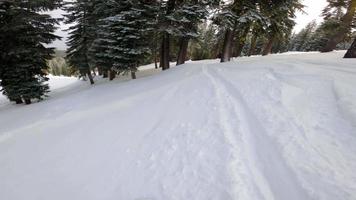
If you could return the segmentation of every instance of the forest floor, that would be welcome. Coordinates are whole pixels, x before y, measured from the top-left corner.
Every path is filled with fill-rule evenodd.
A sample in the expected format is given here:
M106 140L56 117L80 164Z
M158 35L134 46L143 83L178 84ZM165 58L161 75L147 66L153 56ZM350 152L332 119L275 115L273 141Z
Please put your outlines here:
M99 200L237 200L307 200L311 199L334 200L355 200L356 194L356 59L342 59L344 51L324 54L317 53L273 55L265 57L237 58L232 62L221 64L214 60L193 62L162 72L150 69L137 80L119 80L111 82L100 80L94 87L73 78L51 77L52 92L49 98L44 101L27 106L8 104L4 97L0 97L0 199L13 200Z

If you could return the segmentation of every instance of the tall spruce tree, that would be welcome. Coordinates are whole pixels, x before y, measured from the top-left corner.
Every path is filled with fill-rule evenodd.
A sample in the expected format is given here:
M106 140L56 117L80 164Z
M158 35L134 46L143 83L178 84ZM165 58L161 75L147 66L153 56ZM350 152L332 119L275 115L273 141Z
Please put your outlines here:
M213 7L219 5L219 1L215 0L207 0L209 1L203 0L186 0L179 4L174 13L170 16L173 22L173 26L177 27L174 35L179 37L179 49L177 59L177 65L184 64L187 57L188 46L190 39L197 38L198 36L198 25L203 22L206 18L208 14L208 7L212 8Z
M103 56L111 60L113 69L119 73L131 73L133 79L137 78L135 74L138 66L146 54L150 52L149 36L151 36L154 29L156 17L157 4L156 0L117 0L117 13L113 16L105 18L102 25L104 37L108 47Z
M261 9L264 15L268 17L270 23L266 30L266 35L268 39L262 52L263 56L267 55L271 52L273 45L276 40L281 38L285 39L289 35L295 24L294 20L296 12L304 7L300 0L276 0L272 1L264 1L261 5Z
M73 68L77 69L82 77L88 76L91 84L94 84L94 82L91 70L93 56L91 54L90 49L92 45L95 38L95 24L96 20L94 14L94 0L75 0L73 1L67 1L64 8L68 14L65 15L66 19L65 22L68 24L73 24L68 28L69 36L67 44L69 47L67 50L67 58L69 63Z
M116 73L112 68L113 63L111 59L107 56L108 54L110 41L111 41L110 37L110 32L107 28L107 26L104 19L108 17L112 16L116 13L120 12L121 8L117 4L117 2L113 1L98 0L94 0L94 5L95 9L93 14L95 21L92 25L95 30L95 38L90 48L90 52L93 57L93 64L98 68L99 75L103 75L103 78L108 78L110 73L110 80L114 80Z
M45 82L49 79L45 76L48 69L46 61L52 58L54 52L52 48L45 47L45 44L49 44L60 37L54 36L55 26L59 21L44 12L58 8L61 4L61 0L53 0L31 1L19 0L15 1L11 0L2 0L0 3L0 46L1 50L0 54L0 77L3 94L7 96L10 100L19 104L23 102L30 104L32 99L36 99L40 100L49 92L49 87Z
M337 21L337 22L334 26L335 33L329 36L327 41L325 45L321 50L321 52L329 52L335 49L338 44L345 39L347 35L352 29L352 28L356 26L356 0L327 0L328 6L323 10L323 14L326 21L331 19ZM344 14L343 10L346 10Z

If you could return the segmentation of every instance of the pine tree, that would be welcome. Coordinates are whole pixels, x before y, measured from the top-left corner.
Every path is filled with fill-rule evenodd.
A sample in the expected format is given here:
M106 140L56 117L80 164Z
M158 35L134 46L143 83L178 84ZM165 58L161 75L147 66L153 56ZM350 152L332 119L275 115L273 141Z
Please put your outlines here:
M334 27L335 33L331 35L327 38L328 40L325 45L322 49L321 52L329 52L335 49L337 45L338 44L343 40L344 40L346 36L356 24L355 25L356 21L355 15L356 11L356 0L327 0L328 2L328 6L324 9L323 13L325 20L327 20L332 19L337 21L336 27L335 25ZM343 8L347 11L343 14Z
M74 24L68 29L70 37L69 35L67 44L69 47L67 50L67 59L70 65L77 69L82 77L88 76L91 84L95 84L94 83L91 70L92 61L93 57L90 52L91 47L95 38L95 22L96 20L94 16L94 0L77 0L73 1L67 1L65 5L65 10L69 13L65 15L67 24Z
M107 55L109 50L110 36L110 31L107 30L104 19L108 17L112 16L116 13L120 12L121 8L117 5L118 4L114 1L94 0L94 5L95 9L93 14L95 21L92 25L95 30L95 38L90 48L90 52L93 57L93 63L98 69L99 75L103 75L103 78L107 78L110 73L110 80L116 77L116 72L112 68L113 64L111 60Z
M159 24L161 36L162 38L160 50L160 66L162 70L166 70L170 68L170 44L171 36L174 31L174 27L172 25L172 20L170 16L174 11L176 8L177 0L169 0L165 1L161 1L160 9L159 14Z
M107 36L106 40L108 44L107 49L104 56L111 60L113 69L119 73L131 73L133 79L136 78L135 73L139 64L150 51L149 37L154 29L156 16L156 0L121 0L117 2L117 8L120 8L116 14L116 15L103 19L103 23L102 27Z
M268 39L262 52L262 56L268 55L271 51L274 43L279 37L284 39L288 36L295 24L294 20L296 11L300 10L304 7L300 2L300 0L276 0L274 1L267 1L261 4L261 9L265 16L267 16L269 20L269 25L266 30L266 35Z
M186 59L187 55L189 40L193 38L198 38L198 24L202 22L202 21L206 19L208 13L207 8L209 6L214 6L216 2L212 1L186 0L182 4L178 6L173 14L169 16L173 22L173 26L177 27L173 35L179 37L179 48L177 61L177 65L184 64Z
M0 77L3 94L7 96L10 100L19 104L25 101L26 104L30 104L32 99L36 99L41 100L49 91L49 87L45 82L49 79L45 76L48 69L46 61L52 58L54 52L52 48L48 48L44 46L59 38L53 34L58 20L51 18L48 14L44 14L44 11L48 11L59 7L61 1L57 0L29 1L20 1L4 0L0 2L0 42L1 52L0 59Z
M310 46L315 32L317 27L316 21L313 21L311 22L297 34L295 35L294 39L293 43L294 42L292 49L295 51L308 51L311 49Z
M252 24L255 23L259 24L259 26L264 27L266 26L267 22L266 18L260 12L261 0L247 0L239 1L235 0L232 4L222 7L222 11L215 16L214 22L221 26L225 33L223 41L223 44L221 56L221 62L231 61L230 59L234 53L233 52L235 43L234 39L238 30L244 30L238 39L237 45L241 45L241 41L245 42L248 33ZM240 46L238 52L242 50L243 46Z

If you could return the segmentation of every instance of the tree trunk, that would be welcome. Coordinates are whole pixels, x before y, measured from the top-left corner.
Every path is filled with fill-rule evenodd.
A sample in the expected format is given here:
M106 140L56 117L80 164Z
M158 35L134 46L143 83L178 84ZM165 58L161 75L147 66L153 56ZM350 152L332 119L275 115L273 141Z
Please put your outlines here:
M166 70L170 68L170 35L168 33L164 33L164 35L162 41L161 49L160 62L160 67L163 69L161 70Z
M136 79L137 77L136 78L136 73L133 71L131 71L131 77L132 79Z
M109 80L111 81L115 79L116 77L116 71L111 69L109 71Z
M257 35L254 34L251 39L251 44L248 55L250 57L251 55L255 55L256 47L257 39Z
M189 38L181 38L179 44L179 49L177 61L177 65L179 65L184 64L187 57L188 47L189 42Z
M262 56L265 56L271 53L272 48L274 41L274 37L270 37L272 38L269 38L268 42L262 52Z
M356 0L351 0L350 4L345 15L341 18L341 26L340 30L336 33L330 38L329 39L325 46L321 51L322 52L328 52L333 51L336 47L346 36L351 27L352 22L355 15L356 9Z
M139 64L137 62L135 66L136 67L131 67L131 77L132 79L136 79L136 72Z
M106 70L103 70L102 74L103 72L103 78L108 78L108 70L104 69Z
M154 64L155 64L155 69L158 69L158 58L157 58L157 50L156 49L154 50ZM156 48L156 47L155 47Z
M103 68L101 67L97 67L98 72L99 76L102 76L103 74Z
M93 75L92 77L91 71L89 68L87 71L87 75L89 79L91 84L94 84Z
M155 69L158 69L158 64L157 59L158 61L156 54L155 56L155 60L154 65L155 63Z
M17 102L15 103L18 104L22 104L23 103L22 99L17 99L13 101Z
M169 62L170 60L170 34L166 32L164 32L162 40L161 48L160 53L160 67L162 67L162 70L166 70L170 68ZM176 1L177 0L168 0L167 5L166 15L168 15L172 13L175 7ZM170 22L166 22L168 23ZM170 24L166 24L168 25Z
M25 104L27 105L31 104L31 99L25 99Z
M233 30L229 29L227 29L225 34L224 39L223 47L221 55L221 62L226 62L230 61L231 57L231 49L233 37Z
M352 44L345 55L344 58L356 58L356 38L355 38Z

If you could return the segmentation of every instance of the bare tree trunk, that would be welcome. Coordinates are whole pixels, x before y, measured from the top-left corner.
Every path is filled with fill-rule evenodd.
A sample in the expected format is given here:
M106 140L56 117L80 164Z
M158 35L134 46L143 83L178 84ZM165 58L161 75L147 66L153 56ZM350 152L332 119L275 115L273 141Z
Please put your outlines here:
M179 65L184 64L187 57L188 47L189 42L189 38L181 38L179 44L179 49L177 61L177 65Z
M158 41L157 36L158 38L157 33L158 32L154 32L154 41L152 49L152 54L154 59L155 69L158 69L158 62L157 53Z
M136 72L138 67L138 63L137 62L136 67L131 67L131 77L132 79L136 79Z
M137 77L136 78L136 73L133 71L131 71L131 77L132 79L136 79Z
M344 58L356 58L356 38L355 38L352 44L345 55Z
M155 69L158 69L158 61L157 56L155 53L154 58Z
M102 72L103 74L103 78L108 78L108 70L104 69Z
M15 104L22 104L23 102L24 101L20 98L18 99L13 100L17 103Z
M162 40L160 60L160 67L164 70L166 70L170 68L170 35L168 33L164 33L163 39Z
M255 54L256 48L257 38L258 40L257 35L254 34L251 39L251 44L248 55L250 58L250 56Z
M101 67L97 67L98 72L99 76L102 76L103 74L103 68Z
M91 73L91 71L88 66L87 75L89 79L91 84L93 85L94 83L93 77Z
M155 69L158 69L158 62L157 51L157 47L155 47L154 54L154 59Z
M221 57L221 62L226 62L230 61L231 57L231 49L233 37L233 30L229 29L227 29L225 34L223 46Z
M271 53L272 48L274 41L274 37L270 37L272 38L269 38L268 42L262 52L262 56L265 56Z
M110 69L109 72L109 80L111 81L115 79L116 77L116 71L112 69Z
M31 99L25 99L25 104L27 105L31 104Z
M325 46L321 51L322 52L328 52L333 51L336 47L346 36L351 27L352 22L355 15L356 7L356 0L351 0L350 4L345 15L341 18L341 29L330 38L329 39Z
M166 70L170 68L169 62L170 60L170 37L169 33L165 32L163 35L161 47L160 54L160 67L162 67L162 70ZM168 15L172 13L175 7L176 1L177 0L168 0L167 4L167 8L166 15Z

